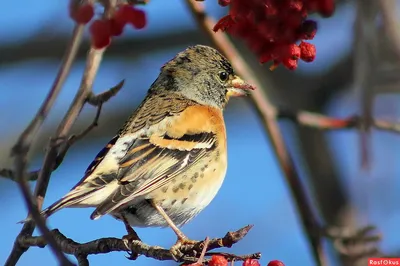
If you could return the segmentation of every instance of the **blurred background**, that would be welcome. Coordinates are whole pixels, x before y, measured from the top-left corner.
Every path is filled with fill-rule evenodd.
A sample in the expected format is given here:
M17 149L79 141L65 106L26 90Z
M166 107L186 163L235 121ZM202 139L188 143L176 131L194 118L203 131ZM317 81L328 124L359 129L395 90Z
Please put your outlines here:
M262 81L265 89L276 105L318 112L337 117L361 114L397 121L400 114L398 90L399 55L387 34L383 17L379 13L378 0L360 0L358 6L356 1L339 1L334 16L328 19L314 17L319 23L319 30L313 42L317 48L317 57L313 63L301 63L297 71L292 72L281 67L272 72L268 70L269 64L262 66L240 41L235 42ZM229 147L229 166L224 185L214 201L195 220L183 227L183 231L192 239L222 236L229 230L235 230L247 224L255 225L246 238L230 250L240 254L262 252L262 266L274 259L282 260L286 265L315 265L292 198L259 118L248 99L232 99L225 112ZM400 249L400 211L400 169L397 159L400 159L400 135L372 130L369 139L370 168L361 171L360 133L353 129L327 132L306 128L284 121L280 125L305 185L321 218L326 224L354 228L369 224L375 224L384 237L379 247L385 254L396 254ZM138 32L129 28L123 36L115 39L105 55L93 88L95 92L102 92L126 78L125 85L118 95L104 105L98 127L71 148L62 165L53 173L44 206L49 205L67 192L82 176L88 164L115 133L131 112L141 102L153 80L157 77L160 66L189 45L198 44L209 44L206 37L197 27L184 2L179 0L159 1L154 0L144 7L148 16L148 27ZM66 13L68 1L35 0L23 2L3 1L0 26L0 168L12 168L12 160L9 156L10 148L36 112L52 83L74 25ZM48 219L49 227L60 229L62 233L78 242L84 242L107 236L122 237L126 232L121 223L107 216L94 222L89 219L92 209L66 209ZM31 170L40 167L46 144L68 107L79 85L85 62L85 53L90 44L86 35L81 50L64 87L31 152ZM0 263L5 261L21 228L16 222L26 217L26 208L16 184L6 179L0 179L0 203L3 213L0 223ZM176 265L171 262L161 262L141 257L135 262L127 260L122 252L88 257L92 265ZM150 244L168 247L174 243L175 237L170 229L137 229L142 239ZM19 265L56 265L56 260L48 249L32 248L19 260ZM91 123L96 111L94 107L86 106L72 132L78 133ZM220 19L228 10L218 6L217 1L207 0L207 12ZM331 265L353 265L335 254L327 242Z

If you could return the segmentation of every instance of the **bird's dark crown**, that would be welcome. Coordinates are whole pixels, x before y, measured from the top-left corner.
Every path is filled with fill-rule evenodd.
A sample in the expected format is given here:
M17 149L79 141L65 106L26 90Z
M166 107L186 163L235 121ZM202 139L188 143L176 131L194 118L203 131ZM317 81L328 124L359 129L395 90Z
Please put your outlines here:
M226 96L227 88L226 82L221 81L218 77L221 72L225 72L230 76L234 75L233 68L227 59L219 52L214 48L202 45L191 46L179 53L162 67L160 75L150 88L150 93L161 90L167 90L183 94L186 97L197 102L217 107L223 108L227 100Z
M186 68L188 70L197 73L202 70L217 69L222 69L226 71L230 74L234 72L232 67L228 60L218 51L212 47L201 45L197 45L193 46L190 46L186 49L178 54L171 60L165 64L162 68L162 70L167 71L174 71L175 68L180 67Z

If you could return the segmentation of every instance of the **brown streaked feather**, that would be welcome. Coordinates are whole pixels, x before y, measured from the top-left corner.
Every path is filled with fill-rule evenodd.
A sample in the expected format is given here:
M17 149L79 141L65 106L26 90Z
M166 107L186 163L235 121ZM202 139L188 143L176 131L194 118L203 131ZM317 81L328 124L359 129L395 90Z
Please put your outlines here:
M86 170L84 177L70 190L73 190L86 182L89 176L93 174L104 158L115 144L120 136L131 133L135 133L147 126L155 125L167 117L178 114L187 108L188 106L196 104L196 103L179 95L162 92L154 92L156 93L149 94L125 123L119 133L114 137L109 142L96 156ZM101 177L97 177L90 182L99 183L106 183L96 179Z
M96 156L95 158L88 167L85 172L84 177L70 190L73 190L83 184L87 178L88 177L94 172L98 165L99 165L110 150L115 144L118 139L119 136L117 135L110 140L104 148L100 150L100 151Z
M113 194L99 206L90 218L94 219L112 211L135 197L147 194L171 181L175 176L189 168L206 155L219 144L225 147L225 129L221 111L211 107L197 105L188 107L181 113L177 116L168 119L171 126L166 128L166 132L156 132L147 138L142 137L134 141L127 152L125 157L121 159L118 177L120 184L119 188L115 190ZM130 152L134 150L138 152Z
M92 218L109 212L123 204L131 198L147 194L171 181L174 177L195 164L212 150L216 148L215 145L216 141L214 133L205 133L192 136L183 135L182 139L204 140L208 145L203 145L203 148L179 149L160 147L153 143L148 139L146 143L142 138L139 145L152 147L147 149L139 154L127 154L127 158L123 158L124 163L120 165L119 175L120 185L118 189L106 200L96 210ZM163 139L175 143L180 141L179 139ZM181 140L182 143L187 143L187 140Z
M179 114L183 111L190 106L196 105L197 103L193 101L183 97L183 96L163 91L159 92L150 93L146 98L127 121L120 131L118 135L122 135L130 133L135 133L147 126L149 127L158 123L167 117L173 116Z

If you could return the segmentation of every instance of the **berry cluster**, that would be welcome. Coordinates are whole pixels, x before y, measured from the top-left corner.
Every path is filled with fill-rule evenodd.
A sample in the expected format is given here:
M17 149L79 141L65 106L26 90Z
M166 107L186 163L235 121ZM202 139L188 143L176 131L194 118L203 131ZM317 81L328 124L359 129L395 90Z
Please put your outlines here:
M111 18L107 19L98 19L92 22L89 28L93 47L97 49L101 49L108 46L110 44L112 37L122 35L125 25L129 24L136 29L141 29L145 27L146 23L146 16L144 12L131 5L124 4L119 6ZM90 22L94 15L94 6L90 4L78 5L74 4L70 6L70 17L78 23L81 24L86 24ZM76 1L70 1L74 3Z
M228 15L220 19L214 27L215 33L219 30L226 31L230 34L244 40L247 44L259 57L260 62L264 63L268 61L273 61L273 65L271 69L275 68L281 63L290 70L296 70L299 58L306 62L311 62L315 59L316 53L316 49L314 45L302 40L313 40L317 30L317 25L315 21L307 20L307 17L310 13L317 12L323 16L327 17L333 14L335 7L334 0L217 0L221 6L229 6L230 10Z
M213 255L211 259L208 263L209 266L228 266L228 262L226 258L222 256L218 255ZM247 259L243 262L242 266L260 266L260 264L258 260L254 259ZM270 261L268 264L268 266L285 266L281 261L275 260L274 261ZM181 266L202 266L202 264L197 263L193 263L191 264L185 264Z

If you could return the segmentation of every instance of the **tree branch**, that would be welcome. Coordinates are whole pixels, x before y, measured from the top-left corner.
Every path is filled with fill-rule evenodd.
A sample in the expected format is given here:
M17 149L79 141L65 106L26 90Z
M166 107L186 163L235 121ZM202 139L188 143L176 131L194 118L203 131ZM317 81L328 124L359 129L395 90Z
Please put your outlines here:
M53 145L53 141L48 141L47 150L41 170L39 174L34 194L36 201L32 198L31 193L26 181L26 177L27 160L26 155L29 149L29 145L28 138L38 130L38 125L42 124L56 98L62 85L57 85L50 91L49 95L44 104L44 108L40 109L37 116L32 123L22 135L13 150L16 155L15 172L29 210L28 220L24 225L18 237L22 235L32 235L36 223L59 260L61 265L72 265L59 248L39 211L41 209L48 185L51 173L55 167L57 162L58 149L57 145ZM87 100L92 92L92 85L101 61L105 49L97 50L90 48L87 58L87 63L79 89L67 113L58 128L54 140L66 138L71 128ZM9 257L6 262L6 265L15 265L21 256L27 249L20 246L18 241L15 241L13 249ZM84 26L75 26L80 30L75 30L73 40L71 46L75 48L67 50L67 59L72 49L76 54L77 46L77 40L80 40ZM109 18L114 9L117 0L109 0L109 4L105 7L104 16ZM72 60L67 60L70 64L62 77L65 79L70 67ZM56 80L64 80L55 78ZM29 219L31 215L33 219ZM56 84L62 83L59 81Z
M118 251L130 252L132 251L144 256L159 260L174 260L170 250L155 246L150 246L140 241L135 240L128 243L127 240L115 238L103 238L84 243L78 243L64 236L57 228L51 231L54 238L64 253L73 255L77 258L79 265L88 265L88 255L103 254ZM229 232L223 237L209 240L206 251L208 251L223 247L230 247L244 238L252 227L249 225L233 232ZM200 257L205 245L204 244L205 241L200 241L194 244L184 245L179 249L184 255L179 262L196 262ZM38 237L26 235L20 235L17 240L20 246L27 248L34 246L44 248L47 244L46 238L40 236ZM258 259L261 257L260 253L249 254L240 256L227 253L206 253L207 256L218 254L224 255L228 260L244 260L249 258ZM204 262L208 262L208 259L204 259Z
M285 109L277 109L275 119L288 119L292 121L297 124L322 130L355 129L361 129L364 124L363 120L363 116L356 115L346 118L335 118L311 112L299 110L300 111ZM391 132L396 133L400 133L400 123L391 122L381 119L372 119L372 127L378 130Z
M66 140L63 145L58 145L64 147L59 151L57 156L55 160L56 162L53 171L55 171L61 164L66 154L71 146L84 137L93 129L98 126L98 121L101 113L102 105L109 100L109 99L117 94L124 84L124 80L123 80L115 86L97 95L91 92L92 93L88 96L87 103L97 107L97 112L95 117L92 123L85 129L80 133L76 135L73 135ZM15 174L11 169L0 169L0 176L13 181L17 182ZM37 181L40 171L40 169L28 173L26 181ZM58 140L54 140L55 143Z
M56 255L62 265L72 265L62 252L57 248L57 244L52 237L43 219L41 219L37 206L33 198L29 187L27 183L27 164L28 166L27 156L32 142L35 138L37 133L42 125L60 92L65 80L69 73L80 43L83 33L83 25L76 25L74 29L71 41L66 51L62 64L50 90L47 96L39 110L27 128L23 131L14 147L12 149L12 155L15 156L15 168L14 172L27 207L35 220L37 220L38 227L48 242L52 250ZM25 250L14 246L12 253L6 263L6 265L14 265Z

